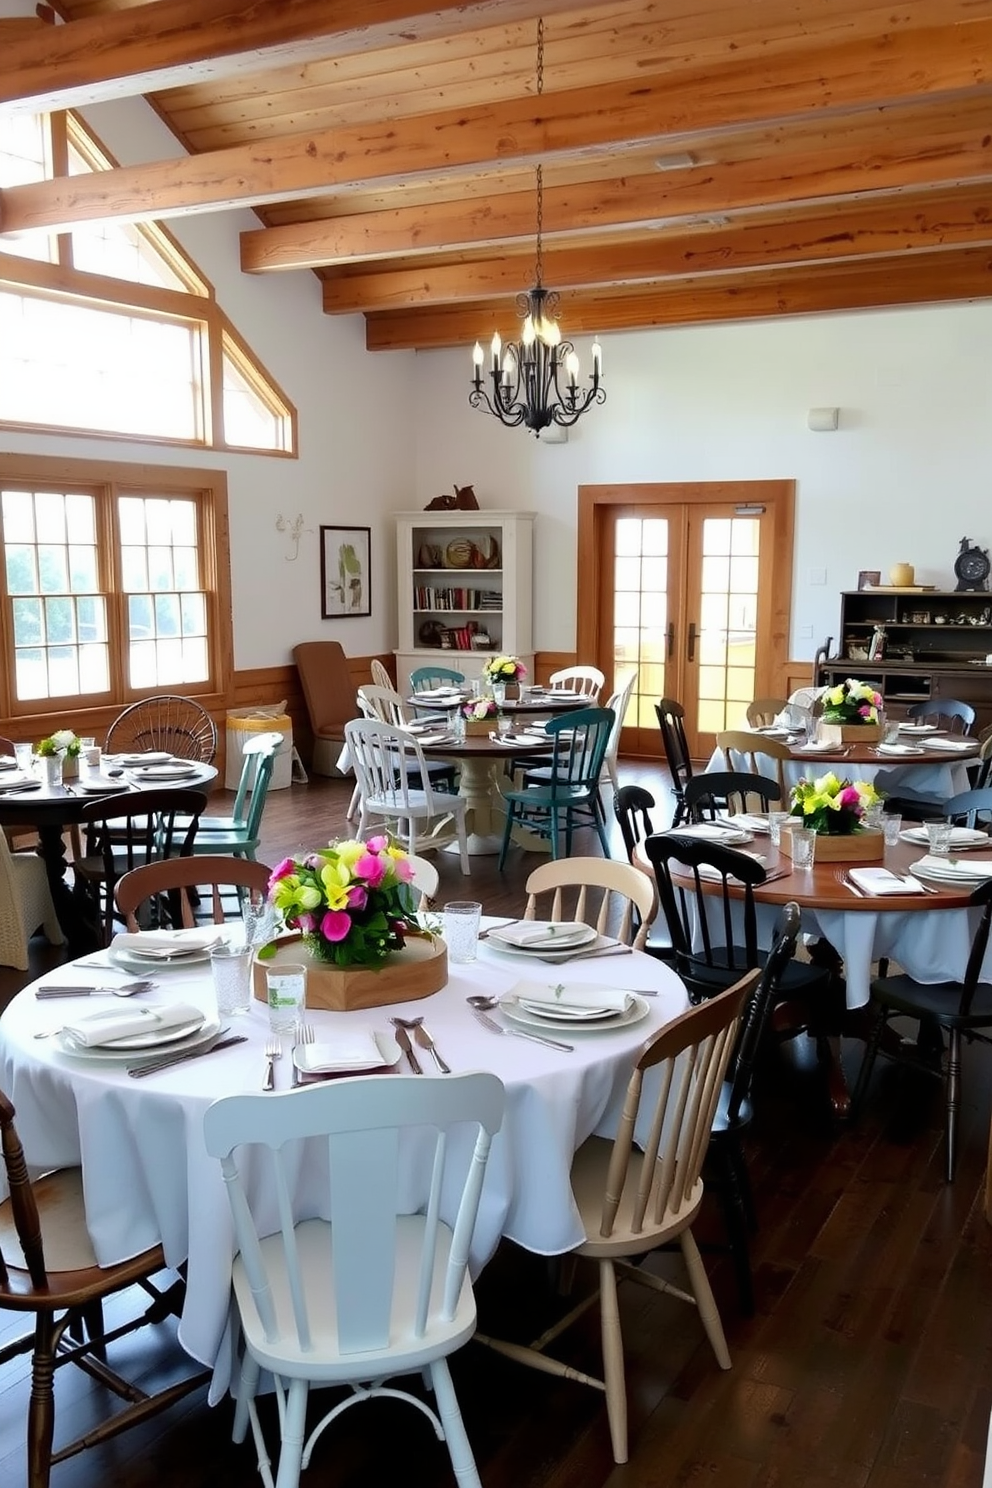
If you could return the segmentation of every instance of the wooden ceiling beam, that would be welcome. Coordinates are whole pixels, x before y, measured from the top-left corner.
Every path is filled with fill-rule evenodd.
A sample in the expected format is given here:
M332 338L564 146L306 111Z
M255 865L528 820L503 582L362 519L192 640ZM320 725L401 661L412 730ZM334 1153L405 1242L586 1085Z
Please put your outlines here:
M590 291L569 295L562 308L562 330L567 336L629 330L987 298L992 297L992 253L987 249L964 249L939 253L907 255L898 260L868 260L855 263L770 270L766 272L685 279L633 292L613 294ZM469 352L476 339L487 344L495 327L506 339L511 333L512 308L503 300L472 305L370 315L366 319L366 343L369 350L429 349L462 346L466 349L466 397L470 373Z
M786 126L760 137L747 157L714 161L660 174L648 160L617 162L622 172L554 188L545 175L544 228L548 241L561 234L602 233L621 226L646 226L689 216L745 211L778 205L800 206L857 193L880 193L992 180L992 97L972 101L971 119L959 108L945 134L946 106L893 109L891 120L854 118L828 121L810 141L808 126ZM241 266L244 272L259 273L342 265L354 260L380 260L532 240L535 229L535 193L529 181L526 190L453 193L432 202L335 216L249 231L241 234Z
M642 234L637 240L601 246L568 247L545 244L544 283L557 290L626 285L670 277L760 270L768 266L883 256L891 261L909 253L956 246L992 246L992 199L986 185L941 192L898 194L881 201L847 202L842 224L831 207L793 212L775 221L765 218L725 226ZM343 271L323 282L323 309L338 314L407 308L516 294L530 281L529 253L504 252L496 257L455 264L434 265L420 262L408 267L366 272Z
M142 4L11 37L5 47L4 66L0 76L0 106L4 111L47 112L263 71L466 33L494 23L505 24L575 10L575 0L454 0L436 0L426 9L422 0L280 0L279 5L251 3L247 0L155 0ZM595 8L598 0L584 0L588 8Z
M791 118L878 107L920 95L958 94L964 99L992 91L992 21L883 36L866 43L805 47L748 65L732 62L589 88L418 116L368 126L304 134L169 161L11 187L0 192L0 232L69 231L79 222L162 220L191 213L305 197L348 184L394 180L428 172L457 172L595 149L656 141L686 149L696 133L775 124Z

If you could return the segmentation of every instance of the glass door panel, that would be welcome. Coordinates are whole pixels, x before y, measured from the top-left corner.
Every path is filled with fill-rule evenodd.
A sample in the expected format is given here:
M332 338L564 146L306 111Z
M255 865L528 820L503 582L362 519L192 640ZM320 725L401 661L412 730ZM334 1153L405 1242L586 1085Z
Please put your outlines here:
M646 507L633 512L618 508L612 515L612 566L604 565L612 590L606 598L606 608L612 610L612 634L611 659L614 689L621 686L632 669L638 674L627 712L623 743L626 753L658 753L658 727L654 704L668 692L680 591L679 556L682 552L684 523L681 508Z

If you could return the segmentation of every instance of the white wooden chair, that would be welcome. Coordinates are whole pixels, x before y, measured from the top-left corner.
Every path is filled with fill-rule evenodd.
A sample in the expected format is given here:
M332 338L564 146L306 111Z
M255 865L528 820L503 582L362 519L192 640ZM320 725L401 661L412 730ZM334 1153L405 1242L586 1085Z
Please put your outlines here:
M601 934L614 934L625 943L642 950L657 909L657 898L654 884L649 876L629 863L608 859L588 857L572 857L542 863L530 873L526 883L528 897L524 919L538 919L538 895L553 894L549 915L541 913L540 918L556 922L577 921L590 924ZM577 890L570 908L565 903L571 889Z
M440 878L437 866L422 856L411 855L408 860L413 870L412 886L420 895L418 911L423 912L433 909L438 891Z
M600 693L605 683L605 675L598 667L586 665L575 665L552 673L549 680L551 689L566 690L582 694L588 697L592 703L598 703Z
M462 873L470 874L466 822L466 799L459 795L437 791L432 784L425 759L419 743L401 728L371 718L350 721L345 727L346 741L356 774L360 796L359 835L363 834L373 818L383 821L396 835L404 837L412 855L427 847L444 845L449 838L439 835L447 825L453 825L458 844ZM426 839L419 834L425 830L430 834Z
M12 853L6 835L0 831L0 964L26 971L29 966L29 943L31 936L42 927L50 944L59 945L65 941L53 904L44 860L32 853Z
M618 770L618 757L621 733L625 717L636 682L638 674L636 670L631 672L622 686L611 695L607 702L606 706L615 712L615 720L607 746L604 768L609 777L615 792L620 789Z
M629 1081L622 1115L615 1139L589 1138L572 1159L571 1187L587 1236L572 1253L598 1262L599 1287L528 1347L476 1333L476 1340L521 1363L594 1386L605 1392L614 1459L619 1464L629 1457L622 1334L617 1295L618 1275L695 1304L719 1366L728 1370L731 1365L720 1317L691 1228L704 1198L701 1171L724 1078L744 1008L760 975L756 970L726 992L687 1011L645 1044ZM547 1345L599 1301L604 1378L597 1379L546 1355ZM692 1290L688 1292L630 1262L678 1238ZM654 1101L644 1096L645 1078L649 1072Z
M385 666L378 658L372 658L370 665L372 684L392 690L394 686L393 680Z
M442 1077L359 1077L276 1094L236 1094L213 1103L204 1116L207 1153L220 1160L233 1214L238 1252L233 1266L233 1289L242 1328L242 1359L233 1434L241 1442L250 1421L263 1484L273 1488L273 1478L254 1400L262 1369L275 1376L281 1435L277 1488L295 1488L322 1431L348 1407L378 1397L407 1399L430 1418L439 1439L445 1440L461 1488L479 1488L480 1481L448 1369L447 1357L473 1336L477 1311L466 1265L492 1137L502 1124L504 1087L493 1074L477 1073ZM399 1175L410 1136L434 1156L422 1214L401 1212ZM323 1201L306 1203L305 1213L328 1217L298 1219L294 1211L301 1139L310 1139ZM328 1411L306 1436L306 1413L310 1386L350 1385L352 1393ZM437 1410L383 1380L412 1373L423 1374L435 1393ZM273 1208L259 1198L258 1230L251 1206L262 1173L272 1178ZM441 1200L455 1210L442 1217Z

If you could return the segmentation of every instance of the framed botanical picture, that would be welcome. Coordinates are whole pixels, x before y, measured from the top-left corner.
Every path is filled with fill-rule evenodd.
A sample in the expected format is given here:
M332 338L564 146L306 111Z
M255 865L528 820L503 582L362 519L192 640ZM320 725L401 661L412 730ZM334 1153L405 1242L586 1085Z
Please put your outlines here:
M877 587L880 583L881 577L881 571L860 571L858 577L858 589L863 590L869 588Z
M320 526L321 589L322 618L335 618L371 615L370 527Z

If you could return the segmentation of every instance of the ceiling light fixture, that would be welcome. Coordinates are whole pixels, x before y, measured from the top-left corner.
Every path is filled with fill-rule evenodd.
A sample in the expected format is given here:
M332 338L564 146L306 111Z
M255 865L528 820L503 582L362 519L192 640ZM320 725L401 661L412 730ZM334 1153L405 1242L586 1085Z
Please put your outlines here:
M553 424L567 429L594 403L605 403L606 392L601 382L603 352L597 339L593 341L590 386L584 390L578 388L579 360L571 342L563 341L556 318L560 296L543 287L543 166L536 166L536 267L534 288L517 296L517 310L523 320L519 342L502 343L498 331L493 336L490 349L491 396L483 384L484 351L477 341L473 351L474 382L468 399L471 407L487 410L508 427L524 425L536 435ZM537 95L543 94L544 19L537 20Z

